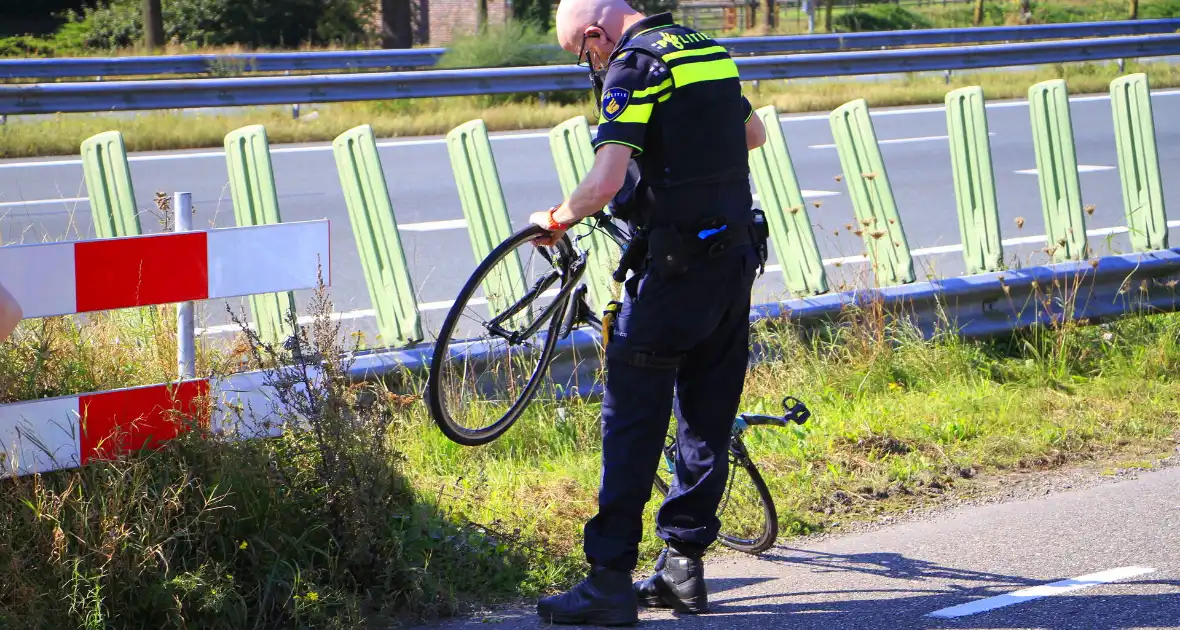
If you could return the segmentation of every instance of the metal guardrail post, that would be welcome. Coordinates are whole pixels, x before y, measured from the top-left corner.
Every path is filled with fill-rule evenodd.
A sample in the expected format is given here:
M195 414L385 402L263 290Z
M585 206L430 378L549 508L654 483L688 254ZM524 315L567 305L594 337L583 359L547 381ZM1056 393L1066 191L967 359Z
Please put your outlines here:
M549 132L550 147L558 173L563 195L567 200L593 165L594 155L589 124L585 116L577 116L558 125ZM602 309L619 294L619 285L613 281L612 275L621 253L614 241L598 231L591 229L586 222L581 222L571 229L572 236L590 239L591 249L587 269L589 292L595 308Z
M1066 82L1060 78L1041 82L1029 88L1028 97L1042 205L1048 241L1047 250L1055 261L1080 260L1088 255L1086 228L1081 199L1077 162Z
M108 238L128 236L137 236L142 234L130 170L122 134L118 131L108 131L90 137L81 143L81 159L95 232L98 238Z
M1125 212L1133 249L1140 252L1167 249L1169 245L1169 234L1156 141L1149 81L1146 74L1140 73L1117 78L1110 84L1116 141Z
M236 223L238 227L282 223L266 131L262 125L250 125L232 131L225 136L224 143ZM287 321L287 313L296 309L293 292L251 295L249 299L260 338L266 343L278 343L290 337L294 332Z
M777 108L770 104L754 112L762 121L766 129L766 144L750 152L749 159L752 177L760 200L760 206L767 216L775 255L781 267L786 286L793 293L799 295L816 295L825 293L829 290L822 260L806 206L781 125Z
M333 152L357 246L381 337L389 344L406 345L417 343L423 339L420 313L372 128L368 124L355 127L339 135L333 142Z
M194 301L178 303L177 318L177 351L178 371L180 379L190 379L195 377L195 340ZM192 203L192 197L190 192L176 192L173 196L174 215L175 219L174 232L187 232L193 230ZM189 271L179 268L178 273L183 274Z
M510 237L513 233L485 123L482 119L475 119L457 127L447 134L446 142L464 214L467 220L469 236L476 262L482 262L492 250ZM483 284L484 293L493 309L500 310L523 297L525 290L524 270L518 257L509 257L510 270L489 273ZM532 317L531 307L522 311L521 317Z
M1004 262L994 173L983 89L978 86L959 88L947 94L945 100L949 142L964 260L969 274L997 271Z
M834 110L829 117L843 172L869 257L873 261L874 274L879 284L885 286L913 282L915 278L911 253L902 225L866 101L858 98Z

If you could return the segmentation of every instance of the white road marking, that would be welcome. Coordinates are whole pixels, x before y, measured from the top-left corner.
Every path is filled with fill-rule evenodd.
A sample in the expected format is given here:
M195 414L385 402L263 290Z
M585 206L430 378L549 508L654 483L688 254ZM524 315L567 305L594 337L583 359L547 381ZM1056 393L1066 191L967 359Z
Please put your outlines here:
M932 136L879 140L878 145L917 143L935 141L944 141L949 140L949 136L945 135ZM837 144L820 144L816 145L807 145L811 149L833 149L837 148ZM994 132L989 132L989 137L998 135Z
M189 159L224 159L225 155L224 151L202 151L198 152L164 153L151 153L140 155L128 156L128 162L171 161ZM68 159L66 160L43 160L23 162L0 163L0 169L75 166L80 166L83 162L79 159ZM332 148L331 144L317 144L282 147L272 147L270 151L272 155L298 153L321 152L330 152ZM445 138L429 138L425 139L380 141L375 144L379 148L446 144ZM548 132L535 132L534 133L488 134L491 141L549 138Z
M801 193L804 198L835 196L841 195L841 193L833 191L802 189Z
M1038 598L1057 595L1153 572L1153 568L1131 566L1119 568L1019 590L1014 592L941 609L927 615L931 617L950 618L962 617L992 610L1006 606L1027 602Z
M810 198L834 196L840 195L841 193L833 191L820 190L802 189L800 192L804 198ZM752 196L754 202L759 203L761 202L760 196L755 193Z
M342 313L332 313L329 317L333 320L349 320L375 317L375 309L361 309ZM241 330L240 326L236 324L226 324L195 329L195 335L212 335L229 333ZM418 307L420 312L447 310L454 304L454 300L446 300L420 303ZM306 316L296 319L300 325L307 325L315 321L314 316ZM486 298L473 298L467 303L472 306L486 304ZM554 297L559 289L551 289L542 293L540 297Z
M194 334L198 336L203 335L214 335L240 331L241 327L237 324L225 324L201 328L195 328ZM332 320L347 320L358 319L375 316L375 309L364 309L354 311L339 313L331 313L328 317ZM307 325L312 323L316 320L314 316L305 316L297 318L298 325ZM250 329L254 329L252 325Z
M442 220L416 223L398 224L398 231L424 232L439 231L457 229L463 229L467 227L467 223L465 219L458 219L454 220Z
M61 198L57 199L30 200L24 201L0 202L0 208L17 207L28 207L46 205L51 205L61 203L88 203L88 198Z
M1078 173L1098 172L1105 171L1114 170L1116 167L1103 165L1084 165L1078 164ZM1017 174L1032 175L1038 175L1038 169L1033 168L1032 169L1028 169L1013 171Z
M945 114L945 105L937 106L905 107L894 109L870 110L870 116L875 117L884 117L904 115L935 113ZM830 113L814 114L795 115L787 114L780 116L780 122L830 121ZM1017 100L985 103L985 109L1000 109L1029 106L1027 100ZM1071 96L1068 100L1072 103L1107 101L1112 97L1108 95ZM1152 90L1152 98L1159 97L1180 96L1180 90Z
M224 158L224 151L207 151L186 153L153 153L128 157L131 162L187 159ZM66 159L0 163L0 169L73 166L81 165L81 159ZM870 111L872 117L935 113L945 113L945 106L929 106ZM425 139L392 140L377 142L379 148L444 144L446 138L429 138ZM271 148L272 154L332 151L331 144L319 144L310 146L298 146ZM490 141L534 139L549 138L548 132L528 132L524 133L489 134ZM780 122L786 123L829 120L830 113L823 114L793 115L788 114L780 116ZM1027 101L1005 101L985 104L986 109L994 109L1029 106ZM1070 103L1110 100L1110 95L1069 97ZM1152 97L1167 97L1180 95L1180 90L1152 90ZM597 126L591 126L592 133Z

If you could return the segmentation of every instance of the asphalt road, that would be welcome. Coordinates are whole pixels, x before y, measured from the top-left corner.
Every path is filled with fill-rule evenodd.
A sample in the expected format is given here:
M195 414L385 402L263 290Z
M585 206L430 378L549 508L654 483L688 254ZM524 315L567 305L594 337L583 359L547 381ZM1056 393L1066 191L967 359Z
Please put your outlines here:
M872 532L830 538L821 542L783 543L757 558L733 554L707 562L706 573L713 611L703 616L676 616L666 612L641 611L641 628L698 628L754 630L788 628L888 630L920 628L1090 630L1113 628L1180 628L1180 553L1175 533L1180 524L1180 502L1174 489L1180 481L1180 468L1142 474L1138 478L1024 500L949 511L940 516L882 528ZM554 627L539 622L531 605L528 610L501 612L437 624L436 630L452 630L489 626L510 630Z
M439 137L381 141L382 159L429 340L475 264L445 144ZM955 276L963 272L961 253L929 253L922 250L960 243L943 106L875 110L874 122L909 243L915 251L918 278ZM0 160L0 236L5 244L93 237L80 161L76 159ZM810 200L823 206L809 209L832 282L862 282L868 271L864 263L841 263L839 259L863 253L863 243L843 227L855 220L845 183L834 179L841 171L826 114L784 116L782 123L801 184ZM224 155L220 149L133 154L131 164L144 230L158 232L152 199L156 191L193 193L197 228L234 226ZM987 110L1004 239L1044 235L1027 102L992 102ZM1091 231L1125 225L1108 96L1074 97L1071 106L1084 203L1096 206L1087 226ZM350 225L329 143L271 147L283 221L328 218L340 225ZM561 192L545 131L493 135L493 148L514 227L522 227L530 213L560 200ZM333 232L333 298L336 311L344 314L347 328L376 332L352 230L336 228ZM1180 91L1156 91L1153 100L1166 199L1173 208L1180 204L1180 181L1169 176L1180 171L1180 122L1167 114L1180 104ZM233 330L220 302L198 305L198 325L211 335ZM758 303L787 298L780 274L772 271L760 280L755 290ZM1098 254L1129 251L1126 235L1097 235L1090 240ZM1006 247L1007 258L1020 257L1024 264L1047 261L1038 243ZM301 313L306 313L307 291L298 295ZM234 301L235 310L244 307L244 301Z

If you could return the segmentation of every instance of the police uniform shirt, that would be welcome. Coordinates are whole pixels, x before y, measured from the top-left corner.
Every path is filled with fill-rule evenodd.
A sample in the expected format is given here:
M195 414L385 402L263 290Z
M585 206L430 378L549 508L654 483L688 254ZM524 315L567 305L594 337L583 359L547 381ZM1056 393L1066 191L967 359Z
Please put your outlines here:
M644 181L648 208L674 208L677 216L687 221L695 213L717 213L719 205L728 207L725 213L749 211L749 168L744 126L754 113L751 105L742 93L736 65L725 50L707 36L674 23L671 14L665 13L643 19L625 32L609 62L603 86L598 130L592 146L595 151L610 143L629 147ZM690 203L698 209L686 208Z
M666 63L652 55L626 49L638 35L674 25L669 12L646 18L635 24L625 32L616 49L624 51L611 59L604 82L598 131L593 146L596 151L605 144L614 143L630 147L633 151L633 157L640 157L647 148L647 136L655 105L669 99L675 86L673 74L668 64L680 61L695 62L701 57L696 55L677 56L675 60ZM753 114L751 103L739 92L743 126ZM701 133L691 124L705 121L682 121L680 132L688 134ZM713 57L721 56L732 64L722 49L716 52L706 49L698 52L711 52ZM736 65L733 65L730 75L720 75L720 78L737 78ZM703 35L695 34L701 38L697 41L708 41ZM683 49L672 53L684 53Z

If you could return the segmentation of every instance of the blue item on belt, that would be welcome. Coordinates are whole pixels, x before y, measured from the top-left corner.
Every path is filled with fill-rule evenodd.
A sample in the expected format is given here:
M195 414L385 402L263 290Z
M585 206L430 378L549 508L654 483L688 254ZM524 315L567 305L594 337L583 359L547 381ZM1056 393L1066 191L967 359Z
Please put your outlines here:
M702 230L698 234L698 238L703 241L713 235L723 231L727 229L728 225L723 225L719 228Z

